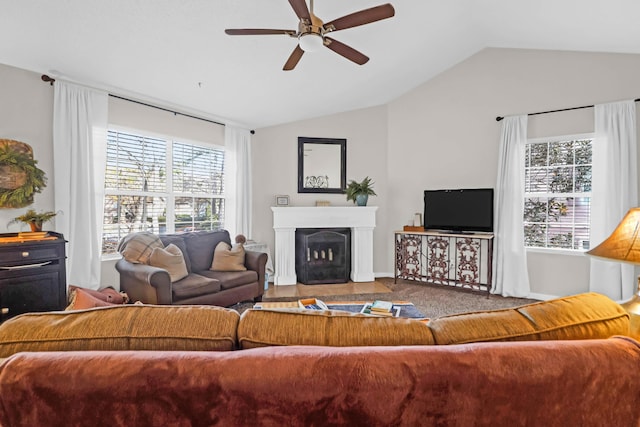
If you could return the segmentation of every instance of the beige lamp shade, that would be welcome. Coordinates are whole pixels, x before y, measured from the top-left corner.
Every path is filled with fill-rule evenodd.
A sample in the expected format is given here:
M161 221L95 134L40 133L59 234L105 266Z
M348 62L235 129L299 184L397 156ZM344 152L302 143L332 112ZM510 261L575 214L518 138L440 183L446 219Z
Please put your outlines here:
M623 219L609 237L597 246L586 253L590 255L625 262L640 264L640 208L632 208L627 213Z
M640 208L631 208L610 236L599 245L587 252L587 254L598 257L629 263L640 264ZM640 276L638 279L638 287L635 295L628 301L620 305L630 314L630 336L640 341Z

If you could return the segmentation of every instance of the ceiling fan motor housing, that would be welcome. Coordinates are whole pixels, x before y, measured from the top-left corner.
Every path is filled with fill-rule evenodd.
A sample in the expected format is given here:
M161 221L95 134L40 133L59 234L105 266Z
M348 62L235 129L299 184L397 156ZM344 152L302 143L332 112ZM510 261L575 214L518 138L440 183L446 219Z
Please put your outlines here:
M306 19L301 19L298 28L298 41L300 48L307 52L314 52L319 50L324 44L324 33L325 31L322 20L321 20L310 12L310 22Z

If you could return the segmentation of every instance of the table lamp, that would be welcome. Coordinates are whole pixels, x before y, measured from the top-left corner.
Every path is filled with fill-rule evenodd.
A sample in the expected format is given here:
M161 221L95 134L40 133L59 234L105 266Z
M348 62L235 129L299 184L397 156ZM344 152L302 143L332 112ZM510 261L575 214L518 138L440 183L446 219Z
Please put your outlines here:
M614 260L636 264L640 264L640 208L632 208L627 213L617 227L607 239L594 248L585 253L589 255ZM631 334L633 337L640 338L640 277L638 277L638 287L634 296L628 301L620 305L630 314Z

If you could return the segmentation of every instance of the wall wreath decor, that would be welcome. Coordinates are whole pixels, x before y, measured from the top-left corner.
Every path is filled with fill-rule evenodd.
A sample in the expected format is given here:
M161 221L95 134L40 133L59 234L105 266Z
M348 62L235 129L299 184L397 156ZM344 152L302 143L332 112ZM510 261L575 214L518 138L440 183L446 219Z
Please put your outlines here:
M0 139L0 208L18 208L27 206L33 203L33 197L35 193L40 193L46 186L46 179L44 171L37 167L37 161L33 159L33 150L28 144L18 141L4 139Z

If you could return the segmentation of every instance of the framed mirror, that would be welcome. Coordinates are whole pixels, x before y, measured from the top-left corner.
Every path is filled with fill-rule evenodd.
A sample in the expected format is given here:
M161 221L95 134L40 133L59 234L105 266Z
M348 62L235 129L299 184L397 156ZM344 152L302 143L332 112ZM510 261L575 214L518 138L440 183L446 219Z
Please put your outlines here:
M346 139L298 137L298 193L343 193L346 188Z

